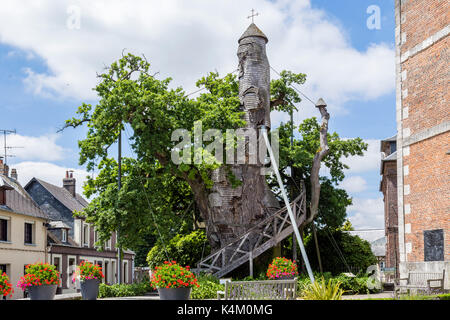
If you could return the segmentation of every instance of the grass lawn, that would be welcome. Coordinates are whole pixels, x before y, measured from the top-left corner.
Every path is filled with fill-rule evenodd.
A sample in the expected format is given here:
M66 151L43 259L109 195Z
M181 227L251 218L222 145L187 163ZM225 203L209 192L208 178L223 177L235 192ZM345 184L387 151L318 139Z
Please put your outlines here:
M397 299L396 300L450 300L450 294L441 294L437 295L428 295L430 296L424 295L415 295L411 296L407 295L402 295ZM366 299L363 300L394 300L396 299L390 298L370 298Z

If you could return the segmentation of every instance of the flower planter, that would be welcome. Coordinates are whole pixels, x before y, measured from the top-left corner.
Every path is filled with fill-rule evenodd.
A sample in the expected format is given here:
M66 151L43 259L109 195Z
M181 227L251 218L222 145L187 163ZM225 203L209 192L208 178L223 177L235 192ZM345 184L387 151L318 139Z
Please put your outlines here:
M191 288L157 288L160 298L160 300L190 300Z
M100 283L98 279L86 279L88 280L84 280L80 281L80 286L82 298L84 300L96 300L98 296L99 290L99 285Z
M28 289L28 293L30 300L53 300L56 293L57 287L56 283L52 285L31 286Z
M284 257L278 257L273 259L272 263L269 266L267 270L266 275L270 280L291 280L295 278L298 273L297 270L297 266L296 262L291 260Z

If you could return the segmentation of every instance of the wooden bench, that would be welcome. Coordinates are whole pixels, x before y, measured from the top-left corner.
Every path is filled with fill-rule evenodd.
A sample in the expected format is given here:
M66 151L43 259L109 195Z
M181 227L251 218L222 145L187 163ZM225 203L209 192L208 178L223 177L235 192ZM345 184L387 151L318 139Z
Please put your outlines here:
M444 292L445 270L441 273L429 273L413 272L409 272L407 278L401 278L395 281L394 294L396 298L404 290L408 292L408 293L412 290L425 292L427 294L431 294L435 292ZM406 283L402 284L401 281L406 281Z
M292 300L296 298L297 282L297 278L289 280L279 280L257 281L229 281L225 282L225 290L216 292L218 300L224 299L225 300Z

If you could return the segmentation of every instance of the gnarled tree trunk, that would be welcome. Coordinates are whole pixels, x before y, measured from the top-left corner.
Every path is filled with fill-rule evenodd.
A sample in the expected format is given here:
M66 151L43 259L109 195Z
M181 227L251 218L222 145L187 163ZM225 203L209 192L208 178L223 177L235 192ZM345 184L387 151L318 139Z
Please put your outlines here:
M238 54L239 64L239 95L246 125L241 131L245 137L245 163L236 163L237 157L232 158L233 163L223 166L215 171L212 177L214 184L210 193L200 186L191 182L192 188L197 202L201 202L200 209L204 218L205 218L208 238L213 249L217 249L234 240L240 235L264 219L274 209L279 208L279 204L267 185L263 170L264 164L258 156L258 143L264 143L258 129L263 125L270 129L270 67L266 53L267 37L252 23L239 40ZM229 179L230 172L241 184L234 189ZM228 164L230 159L226 159Z

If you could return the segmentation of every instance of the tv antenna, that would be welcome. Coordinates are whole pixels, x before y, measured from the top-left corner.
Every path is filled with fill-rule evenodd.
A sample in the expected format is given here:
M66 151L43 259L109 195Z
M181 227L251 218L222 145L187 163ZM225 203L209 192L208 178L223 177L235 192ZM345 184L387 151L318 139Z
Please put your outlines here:
M4 139L4 154L1 158L5 159L4 160L4 164L8 163L7 162L8 157L11 158L11 157L15 157L15 155L9 154L8 153L8 149L19 148L24 148L22 147L7 146L7 135L10 134L15 134L17 133L15 129L14 130L0 129L0 133L3 133Z

